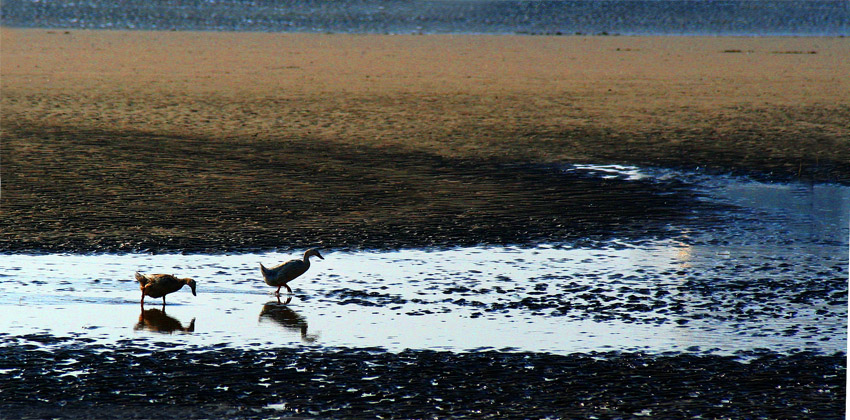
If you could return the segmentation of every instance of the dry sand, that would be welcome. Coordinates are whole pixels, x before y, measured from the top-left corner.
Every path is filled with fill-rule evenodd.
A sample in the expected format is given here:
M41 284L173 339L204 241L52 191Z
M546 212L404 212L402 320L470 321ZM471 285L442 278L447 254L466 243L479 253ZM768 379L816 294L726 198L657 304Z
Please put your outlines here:
M114 234L113 248L121 237L153 235L155 243L186 232L185 216L220 232L238 224L242 230L225 236L271 234L265 224L337 228L357 224L368 231L376 224L401 223L416 215L430 215L435 221L479 214L476 224L516 203L536 200L538 179L525 173L492 178L504 165L552 163L619 163L704 168L782 178L799 176L848 183L850 172L850 38L812 38L361 35L53 30L3 28L1 53L4 231L2 248L33 247L72 235L61 247L71 248ZM257 215L271 211L286 213L271 221ZM565 191L561 201L572 202L575 191Z
M659 161L690 159L670 152L717 151L723 156L704 155L709 166L713 157L727 166L763 163L794 168L818 159L847 166L850 155L850 40L841 38L621 37L316 35L252 33L2 30L2 110L5 135L22 125L144 132L192 137L277 139L308 136L334 142L376 145L397 144L449 156L494 156L520 160ZM607 148L599 151L592 142L604 142Z

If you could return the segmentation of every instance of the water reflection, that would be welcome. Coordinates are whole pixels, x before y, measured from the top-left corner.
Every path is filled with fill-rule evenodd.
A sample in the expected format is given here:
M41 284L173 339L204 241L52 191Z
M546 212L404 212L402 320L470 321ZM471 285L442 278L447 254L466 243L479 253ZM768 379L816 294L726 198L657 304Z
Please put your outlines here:
M690 261L692 257L693 250L691 246L686 244L682 244L676 248L677 250L676 258L679 262L681 268L690 268L691 266Z
M140 330L142 329L155 332L171 334L175 331L189 333L194 332L195 324L195 318L192 319L187 327L183 327L183 324L178 320L166 314L164 310L156 309L149 309L141 311L137 324L133 330Z
M308 324L306 318L300 315L286 305L291 301L292 297L289 297L285 303L281 303L279 298L275 301L264 304L259 317L260 322L269 321L282 327L286 330L298 332L301 336L301 340L306 343L313 343L318 339L318 334L308 334Z

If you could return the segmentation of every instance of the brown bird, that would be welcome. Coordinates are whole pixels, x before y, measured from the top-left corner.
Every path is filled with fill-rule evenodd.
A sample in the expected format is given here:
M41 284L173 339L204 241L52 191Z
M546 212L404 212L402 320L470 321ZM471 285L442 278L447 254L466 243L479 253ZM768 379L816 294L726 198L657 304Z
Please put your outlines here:
M165 305L165 295L179 290L186 284L191 288L192 294L196 296L196 282L190 278L179 279L172 275L162 274L149 274L145 275L135 272L135 278L140 284L140 288L142 292L141 304L144 305L144 301L145 295L155 298L163 297L163 305Z
M265 267L260 262L260 268L266 284L277 287L276 295L279 295L280 287L285 287L290 294L293 290L286 284L306 272L310 268L309 256L315 256L324 259L314 247L306 251L302 260L294 259L269 269Z

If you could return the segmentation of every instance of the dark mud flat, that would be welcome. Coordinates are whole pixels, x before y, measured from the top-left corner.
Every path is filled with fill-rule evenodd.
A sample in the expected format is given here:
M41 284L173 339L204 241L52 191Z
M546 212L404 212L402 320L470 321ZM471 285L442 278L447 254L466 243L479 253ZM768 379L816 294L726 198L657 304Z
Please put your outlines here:
M386 248L546 242L609 237L658 237L671 234L667 228L670 223L695 223L694 213L709 206L693 201L694 194L685 183L657 183L591 178L566 173L556 165L537 165L501 159L457 159L396 147L379 148L313 139L279 139L270 141L154 136L140 132L70 131L41 127L36 131L14 128L12 138L46 138L35 143L11 141L3 169L4 213L0 250L10 252L89 252L140 251L213 252L321 245L336 248ZM711 217L704 211L702 222Z
M842 418L845 404L846 355L824 355L809 353L781 355L768 351L752 351L739 354L748 361L733 357L682 355L652 356L640 353L599 353L558 356L540 353L404 351L396 354L373 349L316 351L309 349L243 350L206 348L178 349L165 345L141 347L130 343L117 347L91 345L71 339L44 335L27 337L29 344L4 343L0 350L0 415L5 418L75 417L95 415L100 418L273 418L277 417L364 418L390 417L519 418L545 417L586 418L632 418L646 416L657 418Z

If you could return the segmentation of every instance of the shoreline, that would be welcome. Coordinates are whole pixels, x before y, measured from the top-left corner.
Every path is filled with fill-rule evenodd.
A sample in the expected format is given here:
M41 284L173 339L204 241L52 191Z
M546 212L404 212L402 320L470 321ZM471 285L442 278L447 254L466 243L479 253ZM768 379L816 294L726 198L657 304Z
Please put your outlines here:
M743 34L709 33L627 33L602 31L598 32L584 32L580 31L570 32L559 31L539 32L425 32L398 32L376 31L372 32L296 31L210 29L161 29L139 28L84 28L69 26L20 26L0 24L0 30L21 31L47 31L53 33L78 31L99 32L157 32L245 34L309 35L344 36L453 36L462 37L468 36L499 37L596 37L650 38L740 38L744 39L773 38L810 38L839 39L850 38L848 34L831 34L777 33L765 34L757 33Z

